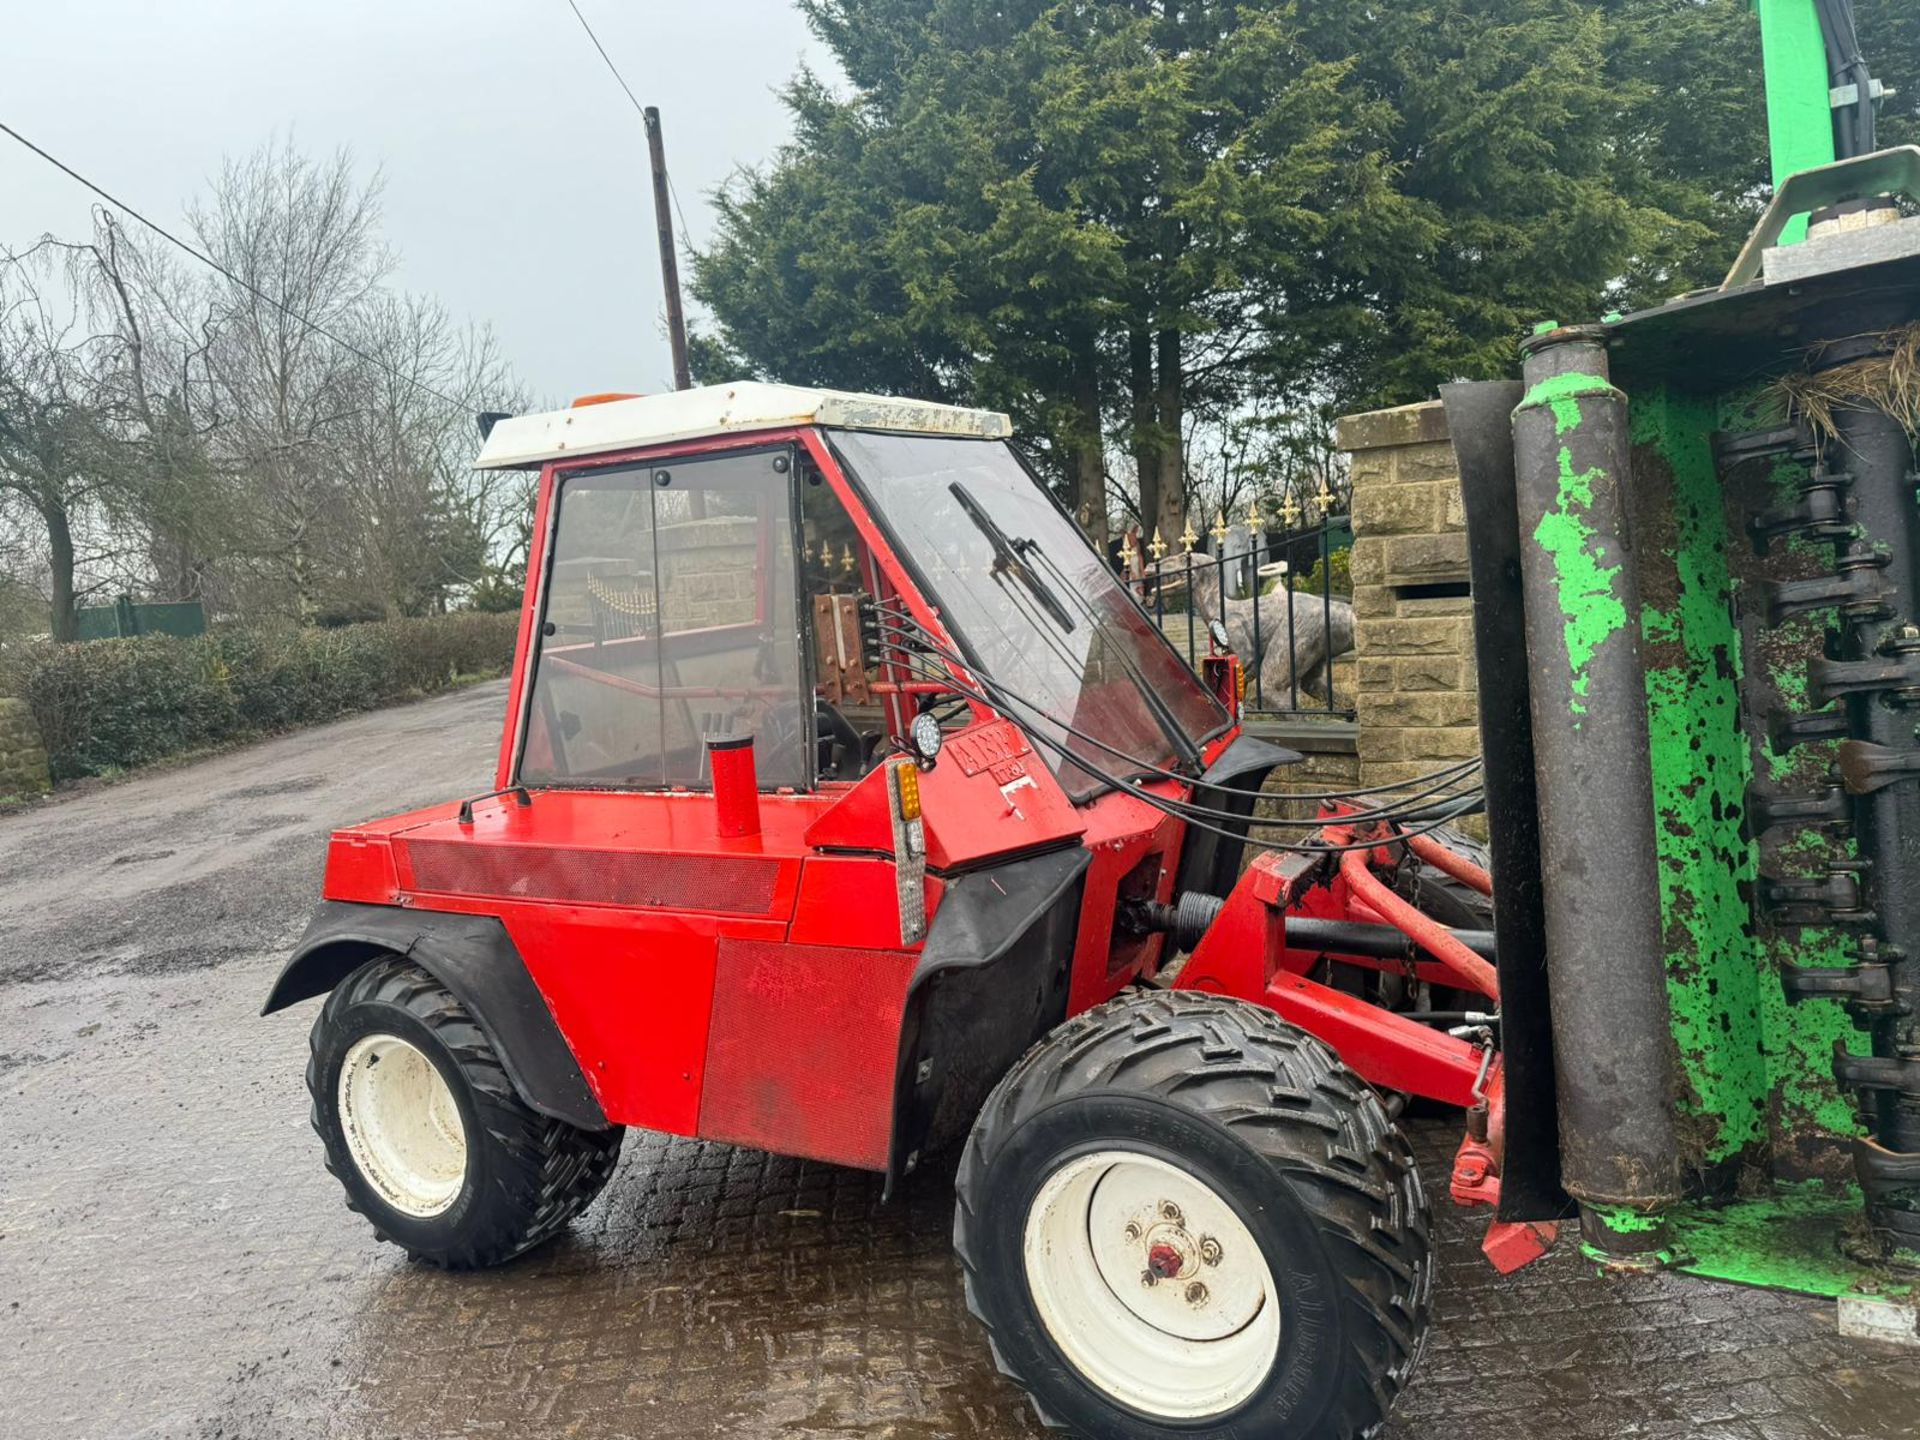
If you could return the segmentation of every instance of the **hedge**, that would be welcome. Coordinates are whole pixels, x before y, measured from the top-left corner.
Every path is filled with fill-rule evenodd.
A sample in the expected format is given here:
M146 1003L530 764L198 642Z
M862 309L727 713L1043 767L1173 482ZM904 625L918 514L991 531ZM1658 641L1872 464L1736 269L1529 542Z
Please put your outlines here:
M460 678L499 674L511 664L518 618L516 614L465 613L319 629L221 627L193 639L151 636L59 645L41 641L0 647L0 694L26 699L40 728L56 781L141 765L202 747L325 721L448 688Z

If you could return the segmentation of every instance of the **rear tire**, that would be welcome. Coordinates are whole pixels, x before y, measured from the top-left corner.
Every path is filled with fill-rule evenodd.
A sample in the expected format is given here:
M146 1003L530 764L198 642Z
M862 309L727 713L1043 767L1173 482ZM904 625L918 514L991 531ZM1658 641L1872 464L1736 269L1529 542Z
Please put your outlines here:
M1420 861L1417 874L1416 906L1424 913L1454 929L1493 929L1495 904L1492 899L1434 866ZM1492 867L1490 846L1448 826L1432 833L1433 840L1469 860L1490 874Z
M422 968L396 956L372 961L346 978L329 996L313 1028L307 1082L313 1100L312 1122L324 1145L327 1168L344 1187L349 1208L368 1218L380 1239L399 1245L416 1260L455 1270L500 1264L545 1241L585 1209L613 1172L624 1130L588 1131L539 1114L521 1102L485 1034L460 1002Z
M1420 911L1452 929L1492 930L1495 924L1493 899L1423 860L1417 866L1414 902ZM1477 991L1434 985L1426 993L1427 1008L1445 1011L1487 1011L1497 1007ZM1432 839L1491 873L1492 865L1490 846L1450 826L1433 832ZM1421 1113L1443 1113L1447 1108L1416 1101Z
M1131 993L1068 1022L1028 1053L999 1084L975 1124L958 1173L955 1235L970 1309L987 1327L998 1366L1030 1393L1043 1422L1088 1435L1139 1440L1290 1436L1351 1440L1375 1433L1415 1366L1429 1328L1432 1275L1428 1206L1409 1148L1373 1093L1325 1045L1257 1005L1186 990Z

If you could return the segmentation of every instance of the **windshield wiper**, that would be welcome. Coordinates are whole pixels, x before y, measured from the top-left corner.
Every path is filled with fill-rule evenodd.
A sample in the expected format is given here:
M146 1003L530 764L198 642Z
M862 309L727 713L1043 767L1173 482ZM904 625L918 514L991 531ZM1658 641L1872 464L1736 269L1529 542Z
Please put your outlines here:
M1031 594L1066 633L1076 629L1074 620L1049 586L1027 565L1023 555L1029 550L1039 548L1030 540L1016 540L1009 537L959 481L953 481L948 488L969 518L990 542L995 556L994 573L1012 573L1022 580Z

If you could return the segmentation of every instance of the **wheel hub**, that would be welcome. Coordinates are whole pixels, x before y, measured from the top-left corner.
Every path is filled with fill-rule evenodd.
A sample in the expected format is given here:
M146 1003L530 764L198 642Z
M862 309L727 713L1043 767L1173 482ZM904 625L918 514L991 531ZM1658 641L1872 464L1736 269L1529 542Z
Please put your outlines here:
M1084 1375L1126 1402L1155 1414L1185 1418L1217 1413L1245 1401L1265 1378L1277 1355L1280 1327L1278 1299L1269 1267L1251 1233L1228 1202L1198 1177L1156 1157L1112 1151L1070 1160L1043 1186L1029 1213L1025 1250L1030 1291L1051 1334Z
M1221 1268L1226 1251L1212 1229L1245 1229L1223 1200L1192 1177L1175 1173L1157 1174L1138 1163L1110 1166L1100 1177L1089 1200L1089 1218L1100 1275L1124 1306L1141 1320L1172 1337L1202 1341L1220 1340L1241 1330L1255 1319L1268 1298L1264 1265ZM1251 1237L1237 1247L1242 1258L1255 1258Z
M1166 1237L1149 1244L1147 1256L1147 1272L1157 1279L1173 1279L1182 1274L1187 1265L1187 1259L1181 1247Z
M467 1144L463 1121L455 1097L438 1068L416 1046L392 1034L362 1036L349 1050L341 1066L337 1093L341 1129L355 1168L389 1206L411 1217L430 1218L446 1211L458 1197L466 1178Z

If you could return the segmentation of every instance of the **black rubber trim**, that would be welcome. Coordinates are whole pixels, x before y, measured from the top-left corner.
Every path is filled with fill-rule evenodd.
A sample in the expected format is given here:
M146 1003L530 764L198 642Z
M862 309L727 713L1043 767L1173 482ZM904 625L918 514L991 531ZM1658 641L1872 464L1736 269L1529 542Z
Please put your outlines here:
M1077 848L1031 856L949 879L909 988L901 1032L887 1178L887 1192L907 1173L910 1158L960 1141L981 1104L1010 1066L1035 1042L1065 1019L1067 992L1089 850Z
M1206 770L1201 778L1206 784L1231 787L1230 793L1204 790L1197 793L1199 802L1243 818L1241 823L1226 823L1222 828L1238 830L1241 838L1236 841L1198 827L1187 826L1174 894L1196 891L1225 898L1238 878L1246 842L1246 823L1268 775L1279 766L1297 763L1304 758L1300 753L1243 733L1236 738Z
M271 990L261 1013L266 1015L326 993L368 961L389 954L403 956L425 969L467 1008L486 1035L521 1101L537 1112L589 1131L608 1128L609 1122L517 950L498 918L323 900Z
M1484 792L1489 831L1506 1105L1506 1140L1498 1216L1502 1221L1551 1220L1570 1212L1571 1202L1561 1185L1561 1147L1546 949L1544 897L1530 690L1525 643L1525 604L1520 581L1520 537L1511 415L1524 390L1517 380L1442 385L1441 394L1460 472L1469 546Z

